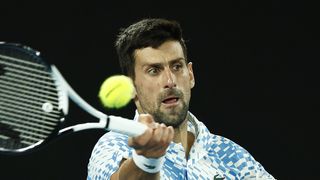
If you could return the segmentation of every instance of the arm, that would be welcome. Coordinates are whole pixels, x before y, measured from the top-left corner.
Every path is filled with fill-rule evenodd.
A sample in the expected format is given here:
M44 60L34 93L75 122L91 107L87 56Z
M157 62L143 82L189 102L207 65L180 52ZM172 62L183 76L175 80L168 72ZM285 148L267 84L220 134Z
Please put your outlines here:
M157 159L165 155L167 149L174 136L174 131L172 127L168 127L163 124L159 125L158 123L155 123L151 115L145 115L139 115L139 121L145 124L149 127L144 134L140 136L131 138L128 139L128 145L133 148L137 155L140 155L146 158L153 158ZM111 176L111 180L130 180L137 179L141 180L146 179L151 180L156 179L160 179L160 173L158 172L154 173L150 173L143 170L137 166L137 160L132 158L127 159L123 159L118 170Z

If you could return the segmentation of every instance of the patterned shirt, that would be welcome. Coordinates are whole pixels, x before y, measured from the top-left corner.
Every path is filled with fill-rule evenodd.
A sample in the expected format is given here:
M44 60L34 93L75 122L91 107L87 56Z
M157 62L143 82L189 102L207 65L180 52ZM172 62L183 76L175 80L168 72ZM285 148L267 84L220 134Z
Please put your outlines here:
M185 158L185 152L181 143L176 143L172 142L169 146L165 157L165 161L160 172L161 179L168 180L186 180L184 179L197 180L201 179L210 180L226 180L259 179L263 180L270 179L275 179L263 167L260 163L255 160L246 150L232 141L224 137L212 134L209 131L203 123L199 121L190 113L189 114L192 118L188 122L188 131L192 132L196 138L192 147L191 148L188 159ZM111 175L119 168L120 161L124 158L127 159L132 157L132 151L135 150L127 145L128 136L113 132L108 132L99 139L93 150L88 166L88 173L87 180L104 179L110 179ZM136 112L135 121L138 117Z

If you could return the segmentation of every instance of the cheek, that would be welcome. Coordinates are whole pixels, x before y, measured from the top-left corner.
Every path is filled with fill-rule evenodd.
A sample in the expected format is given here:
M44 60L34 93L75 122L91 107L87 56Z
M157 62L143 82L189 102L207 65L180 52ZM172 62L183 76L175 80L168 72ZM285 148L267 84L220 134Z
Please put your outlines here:
M136 86L137 93L138 97L140 97L139 99L143 100L147 100L150 101L155 99L157 95L157 93L159 89L157 85L158 84L148 82L144 82L142 83L137 83Z
M190 99L191 95L191 90L189 89L185 89L184 92L184 98L187 103Z
M189 91L192 87L192 83L188 78L187 76L186 78L182 78L184 79L180 82L180 86L185 90L183 91Z
M190 81L186 80L184 81L183 81L181 85L184 96L185 101L189 101L191 96L191 91L192 85Z

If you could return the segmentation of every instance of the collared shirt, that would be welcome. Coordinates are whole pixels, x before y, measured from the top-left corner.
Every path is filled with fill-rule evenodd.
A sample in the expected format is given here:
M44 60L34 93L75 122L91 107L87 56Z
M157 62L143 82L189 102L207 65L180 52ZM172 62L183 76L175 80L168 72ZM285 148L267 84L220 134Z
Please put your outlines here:
M224 137L212 134L209 131L203 123L197 120L195 116L189 113L190 117L188 123L188 131L192 132L196 138L192 147L191 148L188 159L185 156L185 152L181 143L176 143L172 142L169 146L165 157L165 161L160 172L161 179L168 180L182 180L186 179L195 180L203 179L212 180L225 180L230 179L234 180L251 179L275 179L263 167L260 163L255 160L246 150L234 142ZM111 175L116 172L119 167L120 162L123 158L127 159L132 157L132 152L134 149L128 146L128 136L113 132L108 132L99 139L93 150L88 166L88 174L87 179L110 179ZM135 118L136 120L138 117L137 112Z

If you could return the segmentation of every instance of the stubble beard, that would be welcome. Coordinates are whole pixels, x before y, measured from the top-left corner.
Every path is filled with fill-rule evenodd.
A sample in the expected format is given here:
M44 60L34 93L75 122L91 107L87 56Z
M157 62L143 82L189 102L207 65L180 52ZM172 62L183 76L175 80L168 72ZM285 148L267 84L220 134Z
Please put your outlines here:
M183 100L182 102L182 108L177 110L175 109L170 109L169 112L164 112L160 110L160 106L155 112L152 113L152 117L153 116L155 121L159 123L163 123L167 126L173 126L171 127L176 128L178 127L183 123L186 118L188 111L188 106Z
M173 126L171 127L176 128L178 127L183 123L186 118L188 112L189 106L189 99L184 100L184 96L182 92L178 90L175 90L171 89L164 93L158 98L157 103L157 107L153 108L150 109L150 106L144 106L143 109L153 116L154 120L159 123L163 123L167 126ZM177 106L170 109L162 110L161 107L162 102L162 98L167 96L169 95L174 95L178 97L179 97L179 101L181 101L181 106Z

